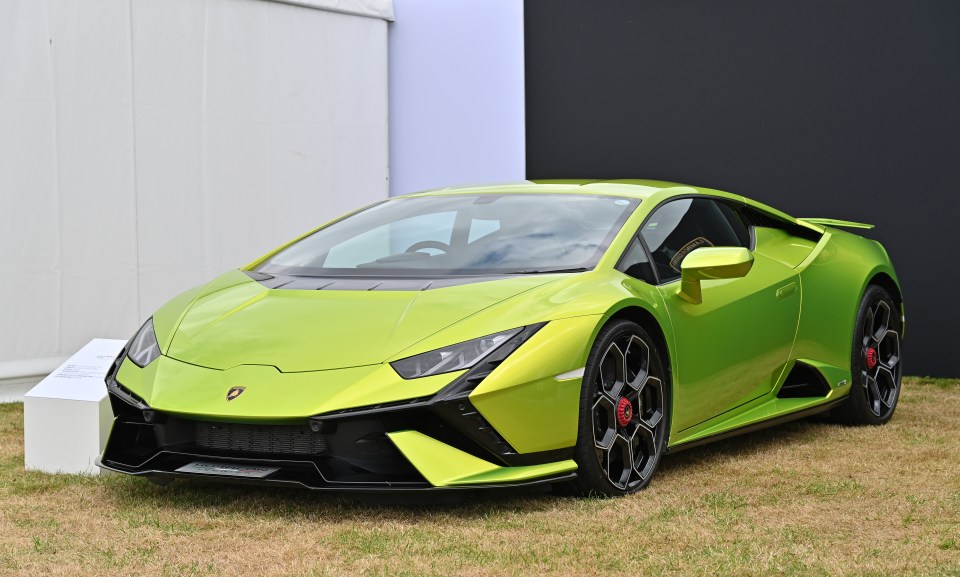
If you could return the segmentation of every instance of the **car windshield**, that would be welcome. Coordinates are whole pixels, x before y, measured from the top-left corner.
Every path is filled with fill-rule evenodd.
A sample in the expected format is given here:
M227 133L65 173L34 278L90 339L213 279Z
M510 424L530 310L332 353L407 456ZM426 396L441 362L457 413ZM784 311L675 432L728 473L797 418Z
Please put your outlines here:
M480 194L409 197L388 200L332 223L275 254L256 270L263 273L302 276L324 276L431 277L559 272L586 270L593 268L622 225L638 204L639 200L604 196L559 194Z

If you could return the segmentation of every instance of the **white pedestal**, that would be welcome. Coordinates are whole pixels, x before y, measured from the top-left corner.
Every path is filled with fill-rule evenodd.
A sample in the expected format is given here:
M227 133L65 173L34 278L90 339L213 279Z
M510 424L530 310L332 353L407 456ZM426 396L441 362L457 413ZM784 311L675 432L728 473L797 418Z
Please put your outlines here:
M100 474L100 469L93 463L103 450L113 419L104 379L107 370L125 344L124 340L94 339L28 392L24 396L25 469L54 473Z

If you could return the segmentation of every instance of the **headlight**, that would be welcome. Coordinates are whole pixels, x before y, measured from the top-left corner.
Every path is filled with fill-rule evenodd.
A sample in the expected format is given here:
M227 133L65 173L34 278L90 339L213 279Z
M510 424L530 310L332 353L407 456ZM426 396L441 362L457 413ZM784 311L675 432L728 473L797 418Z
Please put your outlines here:
M488 355L505 342L520 332L523 328L517 328L446 347L389 363L403 379L409 379L456 371L469 368Z
M141 368L145 367L160 356L160 351L151 318L147 320L134 336L130 343L127 354L128 358L135 364Z

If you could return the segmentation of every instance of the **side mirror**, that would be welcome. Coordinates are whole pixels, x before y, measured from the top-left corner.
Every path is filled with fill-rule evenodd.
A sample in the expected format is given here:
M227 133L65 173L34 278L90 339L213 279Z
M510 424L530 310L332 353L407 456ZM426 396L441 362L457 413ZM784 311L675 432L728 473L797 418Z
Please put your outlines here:
M745 248L737 247L707 247L696 249L684 258L681 264L681 286L678 292L679 296L691 303L698 304L702 303L701 280L740 278L746 276L753 266L754 258L751 252Z

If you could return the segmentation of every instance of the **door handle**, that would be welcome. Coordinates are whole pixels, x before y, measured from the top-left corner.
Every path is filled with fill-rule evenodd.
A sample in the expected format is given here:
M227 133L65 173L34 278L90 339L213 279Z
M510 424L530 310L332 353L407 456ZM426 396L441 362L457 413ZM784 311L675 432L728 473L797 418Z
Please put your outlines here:
M776 294L778 300L783 300L795 294L797 290L797 282L792 282L777 289Z

